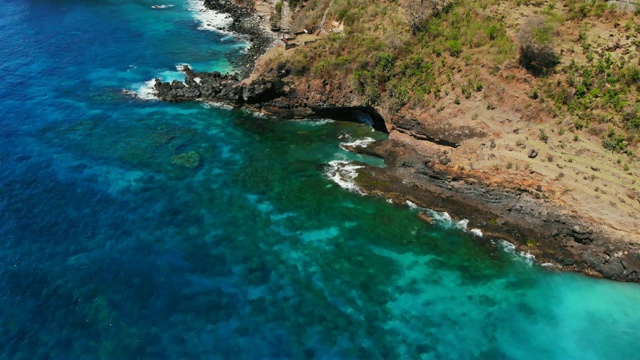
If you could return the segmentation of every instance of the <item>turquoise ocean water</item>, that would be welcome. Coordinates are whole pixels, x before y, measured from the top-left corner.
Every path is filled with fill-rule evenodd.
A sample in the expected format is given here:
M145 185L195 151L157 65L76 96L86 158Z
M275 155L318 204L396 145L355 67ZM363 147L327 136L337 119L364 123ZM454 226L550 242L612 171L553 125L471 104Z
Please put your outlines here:
M173 7L151 9L158 2L142 0L0 0L0 319L0 359L627 359L640 358L640 286L549 272L501 246L478 240L447 219L429 226L416 219L416 210L395 208L381 199L365 197L339 186L331 177L348 184L344 161L360 160L383 164L342 150L338 136L345 131L356 139L385 138L365 125L330 121L273 121L240 111L220 109L206 104L171 104L131 98L121 91L130 90L145 94L145 82L155 77L181 78L176 66L187 62L197 70L232 71L232 62L248 45L233 35L214 32L201 21L225 22L197 10L197 1L172 0ZM183 166L184 156L197 152L196 168ZM331 165L343 165L338 177Z

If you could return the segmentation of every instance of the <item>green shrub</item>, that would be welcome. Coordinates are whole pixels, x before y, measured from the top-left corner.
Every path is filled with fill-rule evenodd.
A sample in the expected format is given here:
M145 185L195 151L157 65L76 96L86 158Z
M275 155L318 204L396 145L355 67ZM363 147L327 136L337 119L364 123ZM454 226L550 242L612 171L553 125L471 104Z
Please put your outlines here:
M640 112L639 108L640 106L636 106L636 107L626 113L623 118L624 124L626 128L636 130L640 130Z
M607 136L603 141L603 146L607 149L616 152L622 152L626 149L625 136L616 134L616 130L611 127Z
M535 75L540 75L546 73L558 64L559 60L552 47L553 40L552 35L554 29L552 25L539 16L535 16L527 19L521 28L518 37L520 44L520 64Z
M455 40L452 40L447 43L447 48L451 56L456 57L458 57L462 51L462 47L459 41Z
M584 97L587 93L587 88L583 85L581 84L576 87L575 96L579 98L580 98Z
M495 25L490 25L485 31L485 32L489 39L491 41L495 40L498 36L498 27Z
M466 99L470 99L472 95L471 89L467 86L465 86L463 85L461 89L463 94Z
M531 97L534 101L535 100L539 98L538 90L536 89L534 89L531 95Z

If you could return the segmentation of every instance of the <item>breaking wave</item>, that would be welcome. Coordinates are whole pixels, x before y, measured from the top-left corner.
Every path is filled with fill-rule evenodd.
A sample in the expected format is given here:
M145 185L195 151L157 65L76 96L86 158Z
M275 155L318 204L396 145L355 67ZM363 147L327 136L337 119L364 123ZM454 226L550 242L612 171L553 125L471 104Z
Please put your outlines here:
M334 160L329 162L328 166L325 169L324 175L329 179L337 184L341 187L348 190L362 195L362 192L355 183L355 179L358 175L357 170L364 166L355 165L348 161Z

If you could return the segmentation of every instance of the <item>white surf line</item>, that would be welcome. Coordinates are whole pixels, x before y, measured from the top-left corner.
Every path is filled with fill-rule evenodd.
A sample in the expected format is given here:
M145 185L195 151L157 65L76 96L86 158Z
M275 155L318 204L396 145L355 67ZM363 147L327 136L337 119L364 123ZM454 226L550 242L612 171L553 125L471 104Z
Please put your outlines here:
M341 187L349 191L364 195L364 194L358 187L355 182L355 178L358 176L357 170L364 167L360 165L355 165L348 161L338 160L334 160L329 162L328 166L325 168L324 175L329 179L337 184Z
M354 141L340 143L339 147L344 150L347 150L346 147L360 147L365 148L376 140L370 137L365 137L367 138L352 140Z
M233 19L229 14L219 13L205 7L203 1L199 0L188 0L188 10L192 11L194 19L200 24L197 30L215 31L225 33L229 33L224 30L229 27L233 21Z
M165 9L170 8L176 6L172 4L167 4L165 5L152 5L151 8L154 9Z
M121 92L127 95L132 95L138 99L147 100L160 100L156 95L157 93L155 89L155 78L145 82L140 85L134 90L125 89Z
M438 212L430 209L422 208L407 200L406 202L409 208L419 210L425 211L433 218L435 222L439 223L447 228L456 228L464 232L473 234L479 237L483 237L482 231L476 228L468 229L469 220L465 219L455 222L447 212ZM516 245L505 240L490 240L492 244L497 244L503 251L522 261L531 267L535 262L535 256L528 252L516 250ZM555 265L550 263L545 263L540 266L547 267L555 267Z
M421 210L427 212L430 217L437 223L441 225L446 228L456 228L466 233L470 233L474 235L479 237L483 237L482 231L477 228L468 229L469 220L465 219L456 222L447 212L440 212L425 208L420 207L407 199L406 203L409 208L417 210Z
M522 251L518 252L516 249L516 245L505 240L498 240L497 243L502 249L504 251L523 261L526 265L532 266L535 262L535 256L527 252ZM544 263L547 264L549 263Z

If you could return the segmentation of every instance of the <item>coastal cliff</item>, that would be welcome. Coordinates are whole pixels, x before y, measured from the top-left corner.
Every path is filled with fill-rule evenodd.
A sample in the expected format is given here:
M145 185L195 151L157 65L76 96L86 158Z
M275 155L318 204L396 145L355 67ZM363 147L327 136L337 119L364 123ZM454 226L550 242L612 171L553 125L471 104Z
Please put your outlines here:
M354 150L385 158L386 168L363 166L356 180L362 191L389 199L403 206L409 201L424 208L448 212L458 219L468 219L473 227L481 229L485 239L505 239L517 245L518 250L534 254L538 262L550 268L578 271L594 276L625 281L640 282L640 192L636 183L638 167L634 122L634 105L623 99L618 104L600 103L605 96L596 92L618 87L610 78L628 79L629 85L613 95L630 100L637 96L640 79L629 73L639 50L632 50L634 27L620 29L620 24L634 19L635 14L607 7L605 16L590 8L579 18L571 18L573 4L517 3L513 9L487 2L486 8L455 4L423 14L424 19L403 29L396 24L409 18L411 1L345 10L342 1L325 1L313 7L303 2L292 2L288 23L301 29L289 29L280 47L272 48L274 38L266 35L252 35L260 44L248 59L254 72L237 76L197 72L185 67L186 81L169 83L156 80L157 97L166 101L208 100L250 109L281 118L328 118L364 122L390 135L388 140ZM548 45L556 57L549 68L529 68L515 49L525 24L537 15L555 19L552 35L571 35L583 42L606 35L604 46L597 39L577 50L564 41ZM207 0L205 4L210 8L230 13L237 19L235 31L257 34L275 18L264 13L251 17L241 5ZM455 40L446 40L447 34L433 35L435 25L453 25L466 32L478 25L487 25L472 35L469 45L459 33ZM592 74L589 91L584 85L591 66L603 66L604 82L599 91L598 76ZM298 39L291 36L297 30L304 30L313 37ZM381 38L379 25L388 29ZM270 8L271 13L278 12L275 2ZM594 52L602 61L593 63ZM276 20L282 21L282 9ZM297 44L290 51L287 44Z

